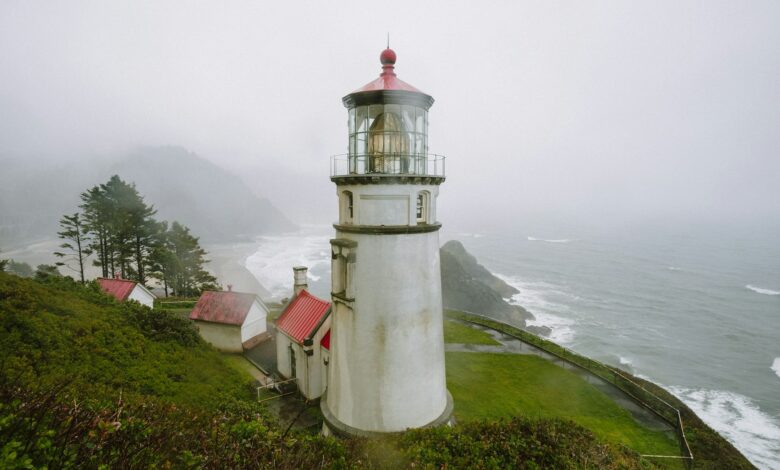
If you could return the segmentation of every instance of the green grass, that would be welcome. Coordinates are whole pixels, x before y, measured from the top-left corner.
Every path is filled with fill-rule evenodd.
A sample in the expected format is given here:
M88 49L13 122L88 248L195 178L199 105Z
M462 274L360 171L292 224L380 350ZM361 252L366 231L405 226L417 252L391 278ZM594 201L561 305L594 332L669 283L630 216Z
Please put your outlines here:
M497 345L501 344L495 340L487 333L459 322L452 320L445 319L444 326L444 337L445 343L462 344Z
M680 455L675 437L662 432L650 430L637 423L627 411L619 407L614 401L578 376L543 359L535 356L506 354L448 352L446 356L448 387L455 400L455 416L462 421L485 419L495 420L515 416L568 419L589 429L597 436L609 442L621 444L643 454Z

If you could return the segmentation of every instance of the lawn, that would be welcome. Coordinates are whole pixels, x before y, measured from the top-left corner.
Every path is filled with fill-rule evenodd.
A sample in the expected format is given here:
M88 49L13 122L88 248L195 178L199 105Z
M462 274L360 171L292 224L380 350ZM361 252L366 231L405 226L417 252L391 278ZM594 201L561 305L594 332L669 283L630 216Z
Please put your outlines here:
M620 407L611 399L576 375L536 356L508 354L458 352L447 352L446 357L448 387L454 398L456 419L463 421L482 419L495 420L515 415L544 418L558 418L571 420L587 428L600 438L610 442L622 444L642 454L680 455L677 440L673 435L647 429L633 419L629 412Z
M460 344L501 345L495 340L487 333L454 320L445 319L444 324L444 337L445 343Z

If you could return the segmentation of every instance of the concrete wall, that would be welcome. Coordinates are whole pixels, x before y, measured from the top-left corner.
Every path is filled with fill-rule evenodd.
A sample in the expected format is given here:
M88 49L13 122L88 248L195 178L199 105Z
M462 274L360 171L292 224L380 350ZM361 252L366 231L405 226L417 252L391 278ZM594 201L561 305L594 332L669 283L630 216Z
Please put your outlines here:
M221 351L241 353L243 350L241 338L241 328L236 325L229 325L195 320L195 324L202 338L209 343Z
M344 185L337 188L340 203L339 218L339 223L344 224L350 223L356 225L417 225L416 210L417 195L421 192L427 192L429 196L425 223L432 223L436 221L436 201L440 188L436 185L404 184L402 185ZM345 190L353 193L353 217L351 221L348 217L347 209L342 194Z
M285 378L292 378L292 372L289 348L291 344L294 344L292 340L285 334L277 330L276 338L277 358L277 371ZM297 357L300 353L296 350L295 354L297 360ZM295 370L299 370L297 366Z
M247 315L241 328L241 338L242 342L246 342L259 335L267 331L267 321L266 323L268 312L267 307L255 299Z
M292 373L290 348L291 344L295 359L297 384L302 395L311 400L319 398L324 393L323 366L321 340L330 327L330 316L323 323L312 339L312 346L305 346L295 342L283 332L277 332L276 344L277 350L277 369L284 378L292 378ZM306 354L306 350L311 351L311 355Z
M143 305L153 308L154 299L155 299L154 295L147 290L138 285L137 284L128 297L127 300L133 300L137 301Z
M438 232L380 235L337 232L337 238L357 241L354 260L347 282L354 294L354 300L341 302L335 296L332 315L330 360L326 406L334 417L347 425L361 430L379 432L393 432L426 425L438 418L446 410L448 394L446 389ZM432 196L429 217L435 217L435 197L438 193L438 186L400 185L340 186L358 193L408 194L410 198L425 189ZM366 215L357 213L357 220L366 220ZM392 212L395 206L390 204L385 208ZM370 210L385 210L373 205Z

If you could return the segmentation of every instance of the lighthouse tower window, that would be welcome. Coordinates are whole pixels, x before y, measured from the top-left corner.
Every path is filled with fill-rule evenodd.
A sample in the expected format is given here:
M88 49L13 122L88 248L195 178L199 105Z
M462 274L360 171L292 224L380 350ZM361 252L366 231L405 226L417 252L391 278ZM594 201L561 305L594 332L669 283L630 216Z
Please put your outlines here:
M428 214L429 196L429 192L424 191L417 193L416 218L418 223L427 223Z
M342 217L343 223L352 223L354 215L353 194L351 191L342 191L340 200L341 198Z

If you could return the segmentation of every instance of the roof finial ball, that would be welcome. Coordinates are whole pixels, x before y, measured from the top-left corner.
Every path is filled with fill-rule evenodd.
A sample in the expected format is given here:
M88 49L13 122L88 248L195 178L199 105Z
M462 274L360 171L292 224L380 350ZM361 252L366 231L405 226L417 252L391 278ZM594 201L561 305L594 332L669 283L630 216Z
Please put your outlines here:
M381 75L390 75L395 76L394 67L396 60L396 54L393 50L388 47L380 53L380 63L381 61L383 71Z

